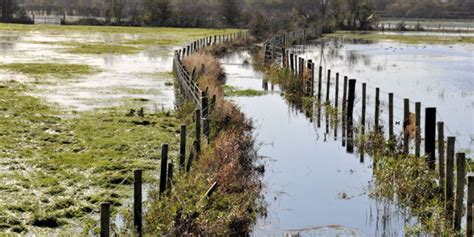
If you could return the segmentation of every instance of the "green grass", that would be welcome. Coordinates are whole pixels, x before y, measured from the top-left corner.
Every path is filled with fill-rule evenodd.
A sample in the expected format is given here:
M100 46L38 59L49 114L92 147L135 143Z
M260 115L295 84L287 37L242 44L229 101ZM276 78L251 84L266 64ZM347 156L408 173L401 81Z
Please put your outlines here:
M239 88L227 85L224 86L224 91L226 96L241 97L250 97L261 96L267 94L265 91L260 91L252 89L239 89Z
M0 195L0 221L9 225L0 225L0 232L11 231L23 232L27 230L37 232L46 227L55 227L66 229L75 225L82 227L88 223L92 229L97 222L89 215L98 210L99 202L108 201L114 205L113 211L128 202L133 192L130 186L133 179L133 170L137 168L144 169L145 180L153 180L153 173L159 169L159 150L162 143L170 143L170 157L174 157L177 149L179 122L173 114L162 112L153 114L146 111L144 118L130 112L130 108L124 107L83 113L67 118L55 107L44 103L39 99L21 94L28 89L19 83L13 82L1 82L0 87L0 117L0 148L0 164L3 170L0 176L2 184Z
M121 45L112 44L96 43L65 43L64 45L69 47L65 50L67 53L78 54L94 54L98 55L107 54L116 54L120 55L129 54L134 54L139 52L143 49L138 47L133 46Z
M99 72L99 70L95 68L88 65L80 64L72 64L50 63L13 63L11 64L0 64L0 69L11 71L17 73L19 73L34 77L40 77L48 75L53 76L59 78L70 78L74 76L88 75Z
M334 38L353 39L358 40L379 41L384 40L395 41L408 44L474 44L474 37L452 36L420 35L396 34L392 34L368 33L356 33L343 31L328 35L325 37Z

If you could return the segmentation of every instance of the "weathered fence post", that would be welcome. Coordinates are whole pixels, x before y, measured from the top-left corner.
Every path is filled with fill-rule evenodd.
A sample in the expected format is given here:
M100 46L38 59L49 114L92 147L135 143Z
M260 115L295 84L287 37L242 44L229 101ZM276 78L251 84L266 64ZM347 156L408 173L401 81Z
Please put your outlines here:
M311 86L311 96L314 96L314 92L315 76L315 63L312 63L311 67L312 69L312 74L311 79L312 77Z
M161 156L160 177L160 194L164 193L166 189L167 179L168 157L168 151L169 145L167 144L162 144Z
M366 83L363 83L362 86L362 104L361 121L361 133L363 137L365 134L365 130L366 112Z
M428 161L427 159L428 164L431 169L435 169L436 155L435 156L436 140L436 108L428 108L426 109L425 128L425 153L428 157Z
M109 237L110 235L110 203L106 202L104 202L100 204L100 237Z
M335 110L338 111L339 101L338 102L339 92L339 73L336 73L336 78L335 93Z
M167 186L170 190L171 189L173 185L172 180L173 182L174 169L174 165L171 161L169 164L168 162L167 178Z
M392 141L394 141L395 138L394 133L394 99L394 95L393 93L389 93L389 139Z
M466 167L465 169L466 162L465 153L458 153L456 157L457 180L456 185L456 196L455 203L454 224L454 228L457 232L461 230L461 222L463 215L462 216L464 206L463 202L464 196L464 192L466 173Z
M137 232L138 236L142 237L142 184L142 170L138 170L140 169L134 171L134 221L134 225Z
M202 114L203 126L203 132L209 142L210 139L209 134L210 136L209 129L209 101L206 92L202 92L201 99Z
M474 222L473 214L474 196L474 174L473 176L472 174L468 176L468 185L467 202L466 229L466 237L470 237L474 235L474 228L473 230Z
M196 140L195 147L196 145L195 149L197 153L196 155L200 153L201 149L201 109L200 111L199 109L195 111L195 142Z
M290 53L290 58L289 56L290 60L290 70L292 73L293 75L294 73L294 57L293 53Z
M348 140L347 147L347 152L352 153L354 152L354 148L353 127L353 113L355 97L355 93L356 81L355 79L350 79L349 82L348 102L347 121L347 142Z
M454 200L454 187L453 189L454 183L454 164L455 142L455 137L448 137L446 163L446 174L445 197L445 216L447 217L448 227L451 227L452 223Z
M417 102L415 105L416 121L416 125L415 144L415 154L418 159L421 155L421 102Z
M342 146L344 147L346 144L346 121L347 103L347 95L348 77L344 75L343 90L342 111Z
M441 193L444 200L444 193L445 173L445 148L444 127L444 122L438 122L438 148L439 178L439 186L441 189Z
M326 99L326 103L329 104L330 104L330 87L331 75L331 71L330 69L326 72L328 73L327 78L327 84Z
M379 134L380 130L379 122L380 120L380 88L377 87L376 89L375 104L375 114L374 129L376 134Z
M321 65L319 68L318 86L318 102L320 107L321 103L321 99L322 95L321 96L322 90L322 74L323 68Z
M404 105L403 132L404 141L403 144L403 151L405 155L408 155L409 153L409 134L408 129L407 129L410 124L410 102L408 98L405 98L404 101Z
M186 146L187 126L185 125L181 125L180 134L180 146L179 165L179 170L181 171L183 170L185 166L186 152Z

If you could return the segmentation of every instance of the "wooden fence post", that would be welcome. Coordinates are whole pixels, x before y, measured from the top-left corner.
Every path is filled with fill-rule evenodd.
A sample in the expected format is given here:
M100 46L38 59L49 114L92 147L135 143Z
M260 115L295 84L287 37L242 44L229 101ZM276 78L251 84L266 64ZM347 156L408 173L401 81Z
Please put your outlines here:
M445 148L444 127L444 122L438 122L438 150L439 170L439 185L441 189L442 199L444 199L444 195L445 175Z
M330 69L326 72L328 73L327 78L327 84L326 99L326 103L329 104L330 104L330 87L331 75L331 71Z
M160 171L161 169L160 176L160 194L164 193L166 191L167 177L168 155L168 148L169 148L168 144L162 144L161 157L161 164Z
M336 73L336 78L335 93L335 110L338 111L339 101L338 102L339 92L339 73Z
M474 228L473 230L474 222L473 214L474 196L474 175L469 175L468 178L467 204L466 227L466 237L470 237L474 235Z
M311 67L312 69L312 74L311 79L312 77L311 86L311 96L314 96L314 92L315 76L315 63L312 63Z
M417 102L415 105L416 122L416 126L415 145L415 154L418 159L421 155L421 102Z
M362 140L360 144L360 158L361 162L364 162L364 158L365 142L366 141L365 137L365 133L366 115L366 83L363 83L362 86L362 103L361 122L361 134Z
M375 104L375 114L374 129L376 134L379 134L380 130L379 121L380 123L380 88L377 87L376 89Z
M425 153L428 157L428 161L427 159L428 164L431 169L435 169L436 155L435 156L436 140L436 108L428 108L426 109L425 128Z
M289 56L290 62L290 70L293 74L294 72L294 58L293 53L290 53L290 58Z
M185 166L186 152L186 146L187 126L185 125L181 125L180 134L180 146L179 165L179 170L181 171L183 170Z
M172 180L173 182L174 168L174 164L171 162L168 163L167 178L167 186L170 190L171 189L173 185Z
M323 68L321 65L319 68L318 86L318 102L320 106L321 104L321 100L322 94L321 96L322 90L322 74Z
M394 141L395 138L394 133L394 99L394 95L393 93L389 93L389 139L392 141Z
M409 153L409 136L408 129L407 129L410 123L410 102L408 98L405 98L404 101L404 105L403 132L404 141L403 144L403 151L405 155L408 155Z
M142 206L142 170L139 170L139 169L134 171L134 225L138 235L140 237L142 236Z
M453 213L454 205L454 169L454 164L455 142L455 137L448 137L446 163L446 172L445 199L445 216L447 217L448 225L451 229Z
M353 127L353 113L355 97L355 93L356 81L355 79L350 79L349 82L348 102L347 121L347 152L352 153L354 152L354 148Z
M101 211L100 212L100 237L109 237L110 235L110 203L106 202L100 204Z
M464 196L464 192L466 173L466 167L465 169L466 162L465 153L458 153L456 157L457 180L456 185L455 211L454 216L454 230L459 231L461 230L461 222L463 215L462 216L464 206L463 202Z
M195 148L197 153L196 155L200 153L201 149L201 109L200 111L199 109L195 111L195 136L196 146Z
M343 90L342 111L342 146L344 147L346 144L346 122L347 104L347 95L348 77L344 75Z

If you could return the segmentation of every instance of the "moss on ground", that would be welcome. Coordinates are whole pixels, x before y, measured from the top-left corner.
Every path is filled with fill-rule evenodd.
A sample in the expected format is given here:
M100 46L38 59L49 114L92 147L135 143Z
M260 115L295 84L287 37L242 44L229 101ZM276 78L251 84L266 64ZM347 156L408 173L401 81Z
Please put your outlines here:
M449 35L423 35L397 34L383 34L375 32L356 33L354 32L342 31L336 33L327 35L326 37L335 38L351 39L362 40L374 41L387 40L410 44L474 44L474 37L461 36Z
M0 64L0 69L11 71L17 73L25 74L34 77L53 76L57 78L62 78L67 79L75 76L79 76L88 75L101 71L91 66L82 64L73 64L51 63L12 63L10 64Z
M0 176L2 187L0 206L0 219L10 224L0 226L0 232L44 231L42 229L55 228L66 229L73 226L83 226L87 222L92 229L97 224L90 214L98 211L98 203L109 200L114 206L121 206L129 203L132 192L130 185L133 180L133 169L140 168L145 170L145 180L153 180L153 171L159 170L159 156L160 144L169 143L172 158L177 148L179 122L172 113L161 112L156 114L138 113L139 107L132 111L128 108L115 108L78 114L72 117L66 117L55 107L44 103L36 98L21 94L28 89L19 83L11 81L1 83L0 88L0 136L0 162L3 171Z

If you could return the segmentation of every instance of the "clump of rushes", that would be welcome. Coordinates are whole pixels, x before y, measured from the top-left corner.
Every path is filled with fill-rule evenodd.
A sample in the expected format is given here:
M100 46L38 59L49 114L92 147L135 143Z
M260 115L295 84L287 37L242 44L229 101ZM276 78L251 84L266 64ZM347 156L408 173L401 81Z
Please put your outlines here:
M189 173L180 172L174 179L171 190L159 196L159 190L153 190L150 196L145 217L146 234L156 235L165 234L180 236L187 235L193 236L206 235L217 236L242 235L250 231L256 220L258 214L264 210L263 200L260 195L261 186L260 175L255 163L257 157L254 149L253 130L252 124L236 106L224 99L223 78L224 74L217 59L208 52L201 52L187 57L184 61L187 69L191 71L195 65L198 78L198 83L201 90L207 91L210 96L216 95L215 109L210 113L212 144L204 146L199 158L194 161ZM178 116L193 129L192 119L194 107L187 102L178 110ZM211 195L206 195L208 190L216 182L218 187Z

